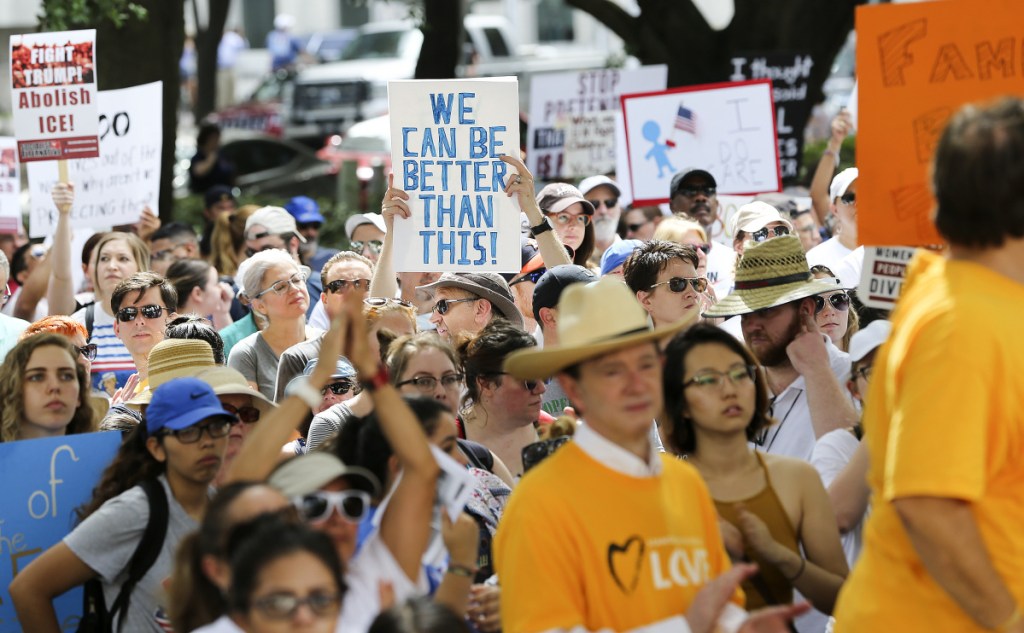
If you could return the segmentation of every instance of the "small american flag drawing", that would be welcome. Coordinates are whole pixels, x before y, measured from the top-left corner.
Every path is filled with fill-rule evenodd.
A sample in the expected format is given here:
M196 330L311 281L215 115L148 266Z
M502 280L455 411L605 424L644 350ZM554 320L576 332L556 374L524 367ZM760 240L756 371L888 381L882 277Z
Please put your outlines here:
M673 133L665 144L670 147L676 147L676 143L674 139L674 134L675 130L679 130L690 133L696 136L696 116L693 111L680 104L675 120Z

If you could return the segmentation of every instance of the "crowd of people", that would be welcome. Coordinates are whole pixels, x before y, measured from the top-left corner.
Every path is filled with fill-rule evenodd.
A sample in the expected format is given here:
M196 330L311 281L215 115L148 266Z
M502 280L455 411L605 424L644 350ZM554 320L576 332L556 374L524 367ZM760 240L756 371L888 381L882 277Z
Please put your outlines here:
M23 631L59 631L53 599L81 585L93 608L84 614L128 631L319 631L537 633L548 631L1023 631L1024 567L1015 531L1021 524L1019 445L1024 437L1017 346L1003 336L1024 300L1024 183L1024 100L1010 99L957 113L938 144L935 160L936 224L949 253L921 253L910 268L905 294L892 316L863 308L856 292L865 253L856 245L858 170L836 171L834 154L824 155L807 202L780 194L759 195L724 222L714 173L687 168L670 179L666 208L625 206L617 181L606 175L539 186L521 159L509 156L504 192L522 209L521 269L516 273L394 271L394 226L412 216L408 194L390 183L378 213L354 214L344 222L351 248L339 251L318 244L324 217L311 198L295 198L284 207L239 208L228 186L209 187L202 229L154 220L100 234L72 253L73 184L58 184L52 195L59 218L51 252L34 257L27 245L0 260L5 302L33 322L0 315L6 357L0 367L0 442L118 430L123 441L68 534L18 573L9 588ZM845 113L832 124L836 148L850 129ZM74 288L72 269L80 260L86 285Z

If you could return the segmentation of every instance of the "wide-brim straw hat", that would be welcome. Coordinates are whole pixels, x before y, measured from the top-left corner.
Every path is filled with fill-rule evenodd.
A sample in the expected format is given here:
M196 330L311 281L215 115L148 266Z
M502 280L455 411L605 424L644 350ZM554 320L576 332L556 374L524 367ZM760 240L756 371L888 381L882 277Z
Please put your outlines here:
M499 274L488 272L462 272L456 273L446 272L434 283L416 288L432 292L439 288L448 287L459 288L491 302L499 314L520 329L524 328L523 316L515 305L511 292L507 283Z
M557 326L559 345L542 349L530 348L513 352L504 361L504 370L519 379L542 379L581 362L649 341L654 341L672 335L696 321L697 315L666 326L651 329L647 314L624 282L612 277L604 277L597 281L587 284L574 284L565 289L558 304L559 316Z
M834 280L822 279L817 281L811 273L799 237L789 235L769 239L760 243L749 243L737 264L734 291L703 313L705 317L732 317L778 306L808 297L837 290Z
M212 349L207 342L199 339L165 339L154 346L148 355L148 388L135 396L124 404L136 409L149 404L153 390L175 378L193 377L204 368L216 366Z
M215 366L196 373L195 377L209 384L213 388L215 395L235 395L252 396L253 404L263 415L276 408L276 404L257 390L252 388L242 373L232 368L223 366Z

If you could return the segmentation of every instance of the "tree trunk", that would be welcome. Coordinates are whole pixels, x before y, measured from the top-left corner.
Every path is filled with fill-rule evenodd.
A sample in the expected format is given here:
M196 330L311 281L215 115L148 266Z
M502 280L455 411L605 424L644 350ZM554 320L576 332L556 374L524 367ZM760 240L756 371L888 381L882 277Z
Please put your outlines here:
M206 28L198 31L196 39L197 59L197 97L194 109L195 122L198 122L216 109L217 71L217 50L222 37L229 10L231 0L209 0L209 14Z
M159 196L159 209L161 220L165 223L172 220L174 202L172 188L173 170L180 92L178 64L183 49L184 33L184 0L134 0L148 10L148 17L142 20L130 19L120 28L116 28L108 19L97 23L97 57L99 90L118 89L156 81L163 81L163 111L161 173Z
M464 0L424 0L423 22L421 29L425 36L415 71L415 79L446 79L453 78L462 53L463 33L463 19L465 12Z

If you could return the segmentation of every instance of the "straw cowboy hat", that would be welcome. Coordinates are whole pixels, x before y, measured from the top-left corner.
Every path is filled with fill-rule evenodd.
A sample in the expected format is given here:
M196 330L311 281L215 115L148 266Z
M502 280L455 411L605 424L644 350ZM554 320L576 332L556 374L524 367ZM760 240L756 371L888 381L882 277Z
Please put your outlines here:
M260 410L262 415L276 409L276 404L267 398L260 392L252 388L242 373L232 368L223 366L215 366L203 369L193 375L208 384L212 387L216 395L247 395L252 397L253 406Z
M587 284L574 284L565 289L558 304L559 314L557 329L560 345L540 349L530 348L513 352L504 361L504 370L519 379L543 379L580 362L622 349L669 336L693 323L697 316L652 330L648 322L648 316L628 287L620 280L610 277L604 277L597 281Z
M778 306L808 297L837 290L836 281L827 279L815 280L809 269L806 257L798 237L789 235L769 239L761 243L750 243L737 263L734 291L703 313L705 317L728 317L747 314L760 310Z
M148 357L148 388L137 394L124 404L137 410L143 405L148 405L154 390L166 382L178 378L195 376L197 372L206 367L215 367L215 362L212 349L207 342L197 339L165 339L154 346Z

